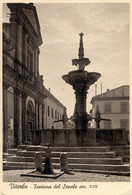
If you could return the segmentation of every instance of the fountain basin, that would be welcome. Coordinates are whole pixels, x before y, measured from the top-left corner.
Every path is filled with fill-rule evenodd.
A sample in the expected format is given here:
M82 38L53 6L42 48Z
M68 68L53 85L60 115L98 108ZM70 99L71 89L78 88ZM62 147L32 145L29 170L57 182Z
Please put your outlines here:
M74 71L70 71L67 75L63 75L62 77L64 81L65 79L65 82L73 86L75 84L86 84L88 87L93 84L100 78L101 74L96 72L89 72L82 70L78 70Z

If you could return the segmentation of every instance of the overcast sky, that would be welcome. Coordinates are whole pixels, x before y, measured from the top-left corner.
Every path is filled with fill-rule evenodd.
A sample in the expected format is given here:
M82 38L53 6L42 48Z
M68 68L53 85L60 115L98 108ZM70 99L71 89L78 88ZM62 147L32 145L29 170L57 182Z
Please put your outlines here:
M35 4L36 7L41 28L41 32L43 40L43 44L40 48L40 55L39 66L40 72L44 77L44 84L46 88L50 88L52 93L67 107L68 116L72 115L74 110L75 98L74 91L71 86L67 84L63 81L62 76L72 70L76 70L77 66L72 66L71 59L78 58L79 38L79 33L84 32L84 56L89 58L91 62L90 66L86 66L86 70L90 72L97 72L101 73L101 77L97 82L97 94L101 94L101 82L103 87L103 93L108 89L113 89L120 86L129 84L129 17L129 3L80 3L82 4L60 3L54 4L52 3L42 4ZM87 106L87 111L91 110L90 100L95 94L95 85L92 85L88 91ZM9 11L4 7L4 21L5 19L5 14Z

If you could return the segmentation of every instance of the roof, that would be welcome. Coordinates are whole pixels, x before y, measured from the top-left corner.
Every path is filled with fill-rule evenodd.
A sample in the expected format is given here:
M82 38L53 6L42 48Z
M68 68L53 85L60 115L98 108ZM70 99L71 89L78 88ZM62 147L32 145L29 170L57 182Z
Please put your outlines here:
M54 95L48 90L44 87L44 94L53 101L55 102L65 109L67 109Z
M94 101L99 100L113 99L114 97L114 99L119 98L129 98L129 85L125 85L121 86L117 88L110 90L109 90L104 93L94 96L93 97L91 100L91 104L95 103L94 102Z

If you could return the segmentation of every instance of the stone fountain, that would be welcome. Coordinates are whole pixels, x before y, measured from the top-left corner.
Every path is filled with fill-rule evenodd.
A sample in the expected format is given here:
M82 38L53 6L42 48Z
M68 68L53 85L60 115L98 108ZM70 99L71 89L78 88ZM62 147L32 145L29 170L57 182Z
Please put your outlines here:
M87 128L87 124L90 119L91 121L91 119L86 110L86 103L87 95L89 87L93 84L100 78L101 74L96 72L89 72L84 70L86 66L90 64L90 60L88 58L84 58L83 38L83 33L79 33L80 37L79 54L79 59L73 59L72 61L72 65L78 65L78 70L72 71L70 71L67 75L63 75L62 77L65 81L67 83L71 85L75 91L76 102L75 105L74 115L75 127L76 129Z
M90 64L90 60L88 58L84 58L83 39L83 33L80 33L79 59L74 59L72 60L72 64L78 66L78 70L72 71L71 71L67 74L62 76L66 83L71 84L74 90L75 90L75 94L76 100L73 118L75 123L75 128L69 129L66 128L62 129L44 129L42 133L41 142L43 145L47 145L47 139L49 143L52 147L80 147L85 146L83 147L92 146L96 146L100 145L104 146L113 145L126 144L126 143L128 139L128 132L124 130L120 129L101 129L99 128L99 124L101 120L110 120L108 119L102 119L99 113L99 110L96 111L96 113L95 117L93 117L87 113L86 108L86 104L87 94L89 87L93 84L100 78L101 74L96 72L89 72L85 70L84 71L85 67L86 66ZM92 120L93 119L95 120L97 124L97 128L88 128L88 121ZM59 122L60 120L59 121L55 121L55 122ZM63 119L60 121L64 121Z

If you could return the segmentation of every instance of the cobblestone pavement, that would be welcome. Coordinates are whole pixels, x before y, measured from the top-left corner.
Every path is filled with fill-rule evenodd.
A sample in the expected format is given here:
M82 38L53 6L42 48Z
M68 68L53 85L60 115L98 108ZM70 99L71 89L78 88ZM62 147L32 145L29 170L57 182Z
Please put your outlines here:
M130 177L128 176L120 176L116 175L100 174L91 173L81 172L72 172L75 173L71 175L67 174L64 174L58 178L56 179L39 178L35 177L30 177L20 176L20 174L26 174L32 171L30 170L11 170L9 171L3 171L3 182L44 182L42 181L47 182L128 182L130 181Z

